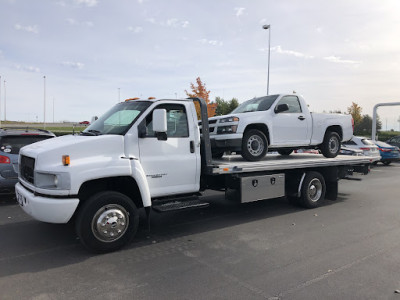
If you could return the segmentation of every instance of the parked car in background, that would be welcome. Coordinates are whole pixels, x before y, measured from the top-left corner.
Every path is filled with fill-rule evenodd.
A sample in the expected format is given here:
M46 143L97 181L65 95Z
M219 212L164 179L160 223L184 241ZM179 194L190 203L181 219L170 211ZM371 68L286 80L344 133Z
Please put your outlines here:
M378 147L381 156L381 160L380 161L385 165L389 165L391 162L400 160L400 154L399 149L397 146L393 146L387 143L379 141L374 142Z
M355 136L354 135L352 139L351 140L343 142L343 147L348 148L361 150L363 151L363 155L373 157L374 161L379 161L381 158L379 150L377 146L369 139L365 137Z
M400 148L400 136L395 136L391 138L386 141L386 143L392 145L392 146L396 146Z
M342 145L342 146L339 153L341 155L361 156L365 155L364 154L362 150L354 148L348 147Z
M79 124L86 125L90 125L90 122L88 121L82 121L80 122L79 123Z
M298 149L293 151L295 152L293 153L301 153L316 154L320 154L320 151L316 149Z
M0 128L0 194L12 194L16 191L14 187L18 180L18 158L20 149L29 144L55 137L55 135L51 132L46 130L30 128Z

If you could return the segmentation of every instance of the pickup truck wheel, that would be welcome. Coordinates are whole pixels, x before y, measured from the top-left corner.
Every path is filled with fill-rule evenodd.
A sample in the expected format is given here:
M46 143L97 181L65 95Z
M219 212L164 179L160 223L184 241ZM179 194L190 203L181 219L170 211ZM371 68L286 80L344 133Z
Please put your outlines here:
M314 208L318 206L324 200L325 196L326 188L325 181L322 175L317 172L312 171L308 172L304 178L301 189L301 194L300 203L302 207L309 208Z
M281 149L277 151L280 155L284 155L285 156L289 155L294 151L291 149Z
M391 163L391 161L383 161L382 163L386 166L390 165Z
M325 135L324 140L321 146L321 151L324 156L328 158L332 158L337 156L339 152L341 147L341 143L340 136L335 132L327 131Z
M244 159L248 161L258 161L264 157L268 150L268 142L266 137L264 133L256 129L250 129L244 133L242 144L242 149L241 154Z
M114 251L122 247L132 240L137 230L139 222L139 215L138 210L132 200L126 196L120 193L112 191L105 191L94 195L84 202L78 213L76 223L76 232L82 244L88 249L93 252L102 253Z

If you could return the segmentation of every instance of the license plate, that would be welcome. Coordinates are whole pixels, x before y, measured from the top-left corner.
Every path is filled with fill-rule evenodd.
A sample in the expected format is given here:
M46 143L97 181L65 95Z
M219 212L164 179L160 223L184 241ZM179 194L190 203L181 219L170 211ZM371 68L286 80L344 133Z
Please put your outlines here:
M24 200L25 200L23 195L22 195L17 192L16 195L17 200L20 206L23 206L24 204Z

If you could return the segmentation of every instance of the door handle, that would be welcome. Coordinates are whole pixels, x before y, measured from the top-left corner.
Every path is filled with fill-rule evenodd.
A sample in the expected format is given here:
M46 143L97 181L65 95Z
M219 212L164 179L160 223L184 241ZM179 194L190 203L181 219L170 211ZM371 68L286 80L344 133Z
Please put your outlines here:
M298 119L302 121L306 119L305 118L304 116L299 116Z
M190 152L193 153L195 152L194 141L190 141Z

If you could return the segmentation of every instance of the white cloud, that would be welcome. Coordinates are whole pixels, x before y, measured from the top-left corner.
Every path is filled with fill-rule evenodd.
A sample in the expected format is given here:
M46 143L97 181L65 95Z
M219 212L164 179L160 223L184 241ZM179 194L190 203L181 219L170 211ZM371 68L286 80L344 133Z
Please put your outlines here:
M81 22L71 18L67 18L66 21L67 21L69 25L73 26L77 26L81 25L83 26L92 27L94 26L93 22L89 21L85 21Z
M40 71L41 70L37 67L31 66L25 66L17 64L17 65L14 66L19 70L21 70L35 73L39 73Z
M204 39L200 39L199 42L203 44L208 44L214 46L222 46L223 44L223 42L222 41L214 40L210 40L203 38Z
M340 57L334 56L327 56L329 57L324 57L325 60L335 63L346 64L350 64L355 65L363 63L360 61L349 60L345 60Z
M153 18L149 18L145 20L153 24L156 24L162 26L170 27L175 28L181 27L182 28L187 28L189 24L189 21L185 20L180 20L176 18L167 19L166 21L157 21L157 20Z
M31 33L38 34L39 32L38 27L37 25L33 25L23 26L19 24L15 24L14 28L17 30L25 31Z
M323 33L323 28L321 27L317 27L316 29L317 33Z
M241 16L244 12L245 8L241 7L234 8L235 12L236 10L236 15L237 17Z
M315 57L313 56L307 55L300 52L295 51L291 50L286 50L282 49L282 47L278 45L279 46L271 47L271 51L275 51L276 53L288 55L293 56L300 58L311 59ZM268 51L268 49L259 49L262 51Z
M62 61L62 65L68 67L75 69L83 69L84 65L83 63L77 62L64 61L63 63Z
M96 0L74 0L75 3L79 5L86 5L88 7L93 7L97 5L98 3L98 1Z
M134 27L130 26L129 25L128 30L133 32L135 33L139 33L143 32L143 28L138 26L139 27Z

